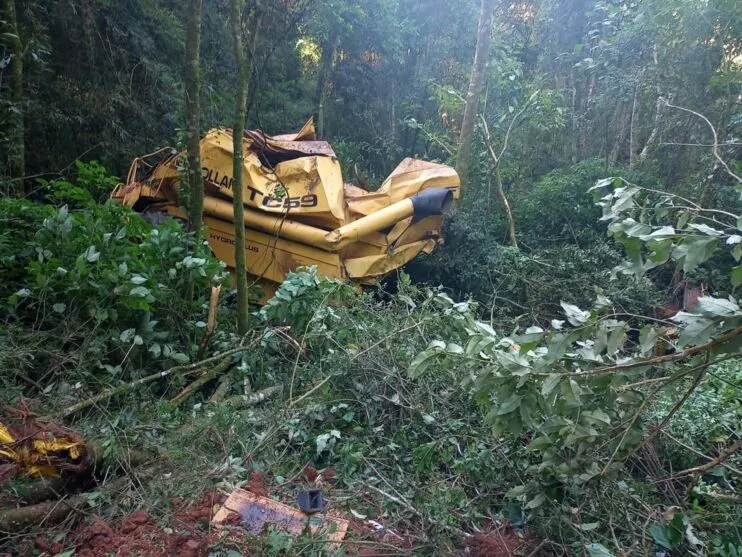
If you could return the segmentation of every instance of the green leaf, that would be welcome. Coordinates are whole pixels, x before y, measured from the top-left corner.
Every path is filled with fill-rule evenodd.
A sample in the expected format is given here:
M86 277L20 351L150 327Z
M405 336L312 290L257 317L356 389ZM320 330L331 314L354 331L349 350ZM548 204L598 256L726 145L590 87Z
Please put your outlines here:
M581 417L590 419L589 421L597 422L609 425L611 422L610 416L598 408L593 410L586 410L581 413Z
M133 341L137 331L133 328L129 328L131 329L127 329L120 333L120 337L119 337L121 342L127 344Z
M659 523L654 523L649 529L649 533L656 544L669 550L676 549L682 542L683 538L684 526L682 522L683 518L682 513L677 513L669 523L665 526Z
M683 513L678 512L673 517L666 527L666 531L667 537L673 547L671 549L677 548L683 541L685 529L684 518Z
M562 394L565 398L569 406L576 407L583 405L580 399L580 396L583 392L578 383L574 379L570 379L567 381L562 382L560 386Z
M417 474L424 474L430 471L431 469L437 443L435 440L418 446L413 451L413 468Z
M639 339L640 347L640 351L643 356L653 351L657 341L662 335L658 328L649 325L645 325L640 331Z
M701 344L707 341L717 330L720 323L716 320L712 319L695 314L684 312L680 312L671 319L684 325L683 329L678 340L678 346L683 347Z
M186 354L179 352L171 352L169 355L170 358L176 362L180 364L184 364L189 363L190 359Z
M64 313L66 309L66 304L62 303L57 303L52 306L54 312L59 313Z
M500 405L497 411L497 415L500 416L508 414L513 412L518 409L521 403L522 398L518 394L513 394Z
M130 279L131 283L132 283L136 285L140 285L146 282L148 280L147 279L139 275L135 275Z
M543 382L541 389L541 393L543 397L547 397L559 384L562 378L561 374L549 374Z
M464 354L464 348L459 345L460 344L452 343L448 343L445 348L445 351L450 354L456 355L460 355Z
M723 316L723 317L742 316L742 312L737 304L729 299L717 298L709 296L703 296L698 299L698 308L700 312L710 317Z
M699 231L706 235L711 236L723 236L724 234L723 232L704 224L699 224L691 223L687 227Z
M614 553L613 553L600 543L593 543L585 545L585 548L589 556L590 557L615 557Z
M578 307L574 305L561 301L560 303L570 324L574 326L578 326L584 324L588 320L590 316L590 312L584 311Z
M438 356L439 352L434 350L425 350L417 355L410 364L408 371L408 376L414 379L422 376L430 365Z
M525 509L533 509L537 508L543 504L546 500L546 494L540 493L525 505Z
M644 241L656 240L660 240L675 237L676 233L675 229L671 226L663 226L648 234L644 235L639 238Z
M541 452L553 446L553 443L547 436L543 435L538 437L537 437L530 442L527 449L534 451Z
M742 285L742 266L737 266L732 269L730 275L730 279L733 286L736 287Z
M144 298L150 295L150 290L143 286L137 286L130 291L129 295L133 297Z
M611 332L608 338L606 353L612 357L620 349L624 346L627 338L627 328L625 324L621 326L615 327Z
M718 247L719 241L717 237L701 236L688 236L674 249L672 255L675 260L683 260L683 271L687 273L693 270L701 264L711 258Z
M93 245L88 247L88 248L83 255L88 262L95 262L99 260L100 256L100 252L95 248L97 247Z

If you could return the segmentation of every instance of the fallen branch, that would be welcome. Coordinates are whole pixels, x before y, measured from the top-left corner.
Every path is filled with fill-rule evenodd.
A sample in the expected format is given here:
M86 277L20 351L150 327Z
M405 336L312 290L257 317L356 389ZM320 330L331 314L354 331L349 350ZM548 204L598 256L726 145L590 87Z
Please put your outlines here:
M232 363L232 357L228 357L213 368L202 373L202 375L186 387L177 395L170 400L170 403L177 407L179 407L188 397L196 392L203 386L228 370Z
M209 364L216 362L234 354L239 353L252 348L260 341L257 339L248 345L229 350L206 359L200 362L178 366L141 378L133 382L124 384L114 388L108 389L96 395L69 407L60 413L60 418L66 418L107 399L117 395L125 393L137 387L175 374L188 375L200 371Z
M220 378L219 383L216 389L212 395L209 399L209 403L218 403L222 402L229 391L232 385L232 380L229 375L225 375Z
M666 431L662 429L661 433L672 441L680 446L702 458L707 461L715 460L713 458L692 447L688 445L682 441L676 438ZM742 477L742 471L724 462L720 462L719 465L727 469L737 475Z
M51 499L61 499L64 494L82 487L96 475L100 476L104 475L103 464L103 446L96 444L86 445L85 468L73 474L66 474L61 477L43 478L29 485L16 487L14 493L8 490L0 495L0 507L24 505L33 505ZM138 450L130 449L117 458L119 470L126 470L137 467L155 459L156 455Z
M58 523L62 521L73 512L83 511L87 505L87 493L82 493L61 501L52 501L6 510L0 512L0 534L8 534L21 532L31 527ZM115 481L122 486L129 478L120 478Z
M254 406L268 400L277 394L281 393L283 389L283 385L278 385L263 389L254 393L247 395L237 395L229 398L224 401L223 404L236 408L244 406Z
M89 510L89 493L81 493L63 500L46 502L0 511L0 534L11 534L21 532L35 526L47 526L61 522L70 515L77 512L85 515ZM122 490L132 481L127 474L101 486L101 490L106 492Z
M718 456L706 464L681 471L668 478L668 480L673 480L690 475L697 474L702 474L711 469L723 463L723 461L741 448L742 448L742 437L740 439L720 452Z
M738 336L742 335L742 327L738 327L702 345L694 346L680 352L657 357L644 360L595 368L577 372L562 373L561 375L575 377L595 375L619 372L640 367L657 365L665 363L670 363L682 360L730 341ZM548 374L538 374L541 375L550 375Z
M326 377L304 394L298 398L290 402L287 408L292 408L297 405L297 404L311 395L319 389L331 379L333 375L329 375Z

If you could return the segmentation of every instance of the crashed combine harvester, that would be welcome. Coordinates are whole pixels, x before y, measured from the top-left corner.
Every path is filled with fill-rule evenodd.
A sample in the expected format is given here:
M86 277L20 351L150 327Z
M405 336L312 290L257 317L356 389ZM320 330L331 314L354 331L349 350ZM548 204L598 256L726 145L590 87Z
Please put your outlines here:
M430 253L442 240L442 227L446 211L459 194L459 179L454 169L444 165L408 158L403 160L376 192L343 182L340 166L330 144L316 140L311 119L297 134L269 137L258 131L245 131L243 140L244 164L243 172L247 262L248 272L258 278L269 295L292 269L302 266L316 266L320 274L361 284L373 284L380 278L407 263L421 252ZM209 244L215 255L234 270L233 163L233 141L230 129L210 130L200 142L201 169L205 187L204 218ZM178 196L186 154L164 149L133 161L126 183L115 187L112 197L142 213L166 214L181 219L187 218Z

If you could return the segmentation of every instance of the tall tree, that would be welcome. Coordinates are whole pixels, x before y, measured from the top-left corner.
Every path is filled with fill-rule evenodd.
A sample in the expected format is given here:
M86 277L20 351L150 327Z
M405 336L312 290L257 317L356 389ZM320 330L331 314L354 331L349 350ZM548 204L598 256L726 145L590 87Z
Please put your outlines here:
M244 154L243 147L243 134L246 114L249 83L249 71L242 38L242 16L244 9L244 0L231 0L231 15L235 57L238 80L235 104L233 131L233 203L235 234L235 270L237 286L237 311L238 331L240 335L244 335L248 329L248 292L246 258L243 187Z
M185 102L187 129L188 182L190 195L189 218L190 229L195 232L198 246L202 221L204 193L200 159L200 103L199 99L200 59L200 47L202 12L202 0L189 0L188 5L186 40Z
M494 0L482 0L477 36L477 40L469 85L459 140L456 169L464 185L468 177L468 167L471 154L471 147L475 120L477 116L478 102L482 92L484 83L484 75L487 59L489 55L491 40L491 31L494 8Z
M329 32L328 38L322 49L322 60L317 85L317 132L318 138L325 139L325 106L335 52L337 40L337 33L334 27Z
M10 48L11 84L11 91L10 95L11 105L9 122L10 126L10 142L8 150L8 160L11 179L20 182L20 190L23 186L22 180L25 175L25 134L23 98L23 62L24 50L19 31L17 20L16 0L4 0L3 10L5 17L5 28L4 37L7 41Z

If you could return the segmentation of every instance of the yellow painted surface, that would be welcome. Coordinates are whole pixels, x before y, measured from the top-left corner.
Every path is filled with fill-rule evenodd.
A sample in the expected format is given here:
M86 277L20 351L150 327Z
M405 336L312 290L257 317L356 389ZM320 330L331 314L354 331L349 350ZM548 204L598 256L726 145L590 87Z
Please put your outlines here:
M428 188L446 188L458 199L460 184L455 170L448 166L412 159L404 159L376 192L371 192L343 182L340 166L330 146L314 139L314 128L311 119L298 133L271 137L255 131L246 131L243 142L244 158L244 191L247 263L249 273L268 283L280 283L289 271L297 267L316 265L320 274L341 279L350 278L359 283L367 284L407 263L422 251L431 252L442 240L443 215L415 219L411 197ZM209 131L201 141L202 174L205 187L204 222L209 229L207 239L216 256L230 267L234 266L234 242L232 197L233 143L230 130L220 128ZM126 184L118 185L111 196L138 210L162 210L184 217L179 207L178 194L185 153L176 154L167 149L134 160Z
M25 439L15 439L9 428L0 421L0 460L5 460L15 464L22 475L29 477L59 477L60 469L53 464L61 459L67 459L71 461L76 461L81 457L85 446L83 442L63 437L57 437L50 433L45 434L45 438Z

